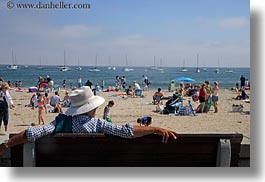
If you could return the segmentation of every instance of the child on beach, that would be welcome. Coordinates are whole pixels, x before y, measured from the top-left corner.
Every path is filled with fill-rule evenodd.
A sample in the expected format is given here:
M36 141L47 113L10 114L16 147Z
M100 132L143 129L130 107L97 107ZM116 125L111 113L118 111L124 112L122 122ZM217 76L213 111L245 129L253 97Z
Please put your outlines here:
M33 111L37 106L37 99L38 99L36 94L34 93L31 98L30 104L31 104Z
M37 102L38 108L38 123L40 126L41 122L44 126L43 110L45 109L45 113L47 114L47 110L46 107L45 102L41 93L38 93L38 98Z
M64 98L62 102L63 104L62 103L63 107L70 107L71 104L70 99L69 93L70 92L66 91Z
M137 123L141 126L147 126L151 125L152 121L152 118L147 116L143 116L142 118L138 118L137 121Z
M110 117L110 108L114 106L114 102L112 99L111 102L110 100L108 104L104 109L103 119L104 119L109 122L112 123L112 119Z
M63 89L66 89L66 80L63 80L62 87L63 85Z

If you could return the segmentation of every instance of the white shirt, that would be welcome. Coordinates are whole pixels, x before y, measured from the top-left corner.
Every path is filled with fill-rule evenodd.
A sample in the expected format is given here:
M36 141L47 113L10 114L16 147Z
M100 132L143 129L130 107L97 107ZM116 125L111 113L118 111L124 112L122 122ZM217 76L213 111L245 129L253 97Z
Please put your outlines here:
M10 103L12 106L14 104L12 99L11 95L10 95L8 90L6 90L5 95L6 101ZM2 92L2 91L1 90L1 92Z

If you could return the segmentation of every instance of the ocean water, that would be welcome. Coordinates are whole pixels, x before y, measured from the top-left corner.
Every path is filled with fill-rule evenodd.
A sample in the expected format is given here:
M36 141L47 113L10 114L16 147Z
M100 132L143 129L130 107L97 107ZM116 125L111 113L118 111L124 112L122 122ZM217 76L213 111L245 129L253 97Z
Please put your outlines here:
M239 79L242 74L250 81L250 68L229 68L234 71L231 73L227 73L228 68L222 68L220 68L219 74L215 73L215 68L206 68L206 70L200 69L201 70L200 74L195 72L196 68L189 67L187 72L179 72L180 68L169 67L164 68L163 72L157 70L153 70L147 67L133 67L134 71L129 71L127 72L123 71L123 67L116 67L116 70L108 70L107 67L97 67L101 70L98 72L91 72L87 71L92 67L82 67L82 70L77 70L76 67L71 66L71 71L63 72L58 69L57 66L43 66L43 69L38 69L37 66L21 66L16 70L8 70L6 65L0 65L0 77L3 77L5 81L11 81L14 85L15 81L22 81L22 86L28 88L36 85L38 81L39 76L45 77L49 76L50 78L54 80L55 88L62 87L63 80L66 80L67 88L70 88L70 82L73 86L77 85L77 77L81 75L83 84L88 80L89 80L95 85L97 82L100 86L103 79L105 82L105 87L110 86L110 85L115 86L115 76L125 76L127 80L127 85L132 84L134 80L141 84L142 84L142 75L147 75L151 83L149 87L151 89L156 89L159 87L163 89L167 89L170 82L172 80L179 77L187 77L191 78L195 80L192 84L200 84L207 80L208 80L212 86L214 81L218 82L220 88L230 88L234 87L236 83L239 83Z

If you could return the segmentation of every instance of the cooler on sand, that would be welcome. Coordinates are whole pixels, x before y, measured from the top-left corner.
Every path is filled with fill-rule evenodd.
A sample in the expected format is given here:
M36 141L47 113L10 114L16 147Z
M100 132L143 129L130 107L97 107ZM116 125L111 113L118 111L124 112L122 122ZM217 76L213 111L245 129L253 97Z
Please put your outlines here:
M37 87L29 87L28 90L30 92L37 92Z

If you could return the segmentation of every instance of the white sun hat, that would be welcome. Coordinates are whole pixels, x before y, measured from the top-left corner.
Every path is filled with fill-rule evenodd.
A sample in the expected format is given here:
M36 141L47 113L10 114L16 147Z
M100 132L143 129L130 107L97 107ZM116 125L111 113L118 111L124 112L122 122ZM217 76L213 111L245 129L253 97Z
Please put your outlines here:
M98 107L104 103L105 101L106 100L102 97L98 96L94 96L94 95L91 89L87 86L84 86L71 92L70 97L71 105L65 113L68 116L73 116L78 115L89 112L90 111Z

